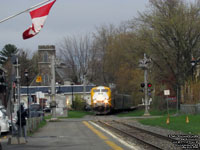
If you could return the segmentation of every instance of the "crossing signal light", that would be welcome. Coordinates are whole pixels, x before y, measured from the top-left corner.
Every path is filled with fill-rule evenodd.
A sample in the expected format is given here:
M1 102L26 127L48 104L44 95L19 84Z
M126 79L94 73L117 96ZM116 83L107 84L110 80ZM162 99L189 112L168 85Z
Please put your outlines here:
M148 95L151 96L153 94L151 92L154 90L150 88L152 88L152 84L150 83L147 84L148 90Z
M141 87L144 88L145 86L145 84L143 83L141 83Z
M147 84L148 88L151 88L153 86L151 85L153 84L149 83Z
M139 90L140 92L144 92L144 90L145 84L143 83L141 83L141 88L143 88Z

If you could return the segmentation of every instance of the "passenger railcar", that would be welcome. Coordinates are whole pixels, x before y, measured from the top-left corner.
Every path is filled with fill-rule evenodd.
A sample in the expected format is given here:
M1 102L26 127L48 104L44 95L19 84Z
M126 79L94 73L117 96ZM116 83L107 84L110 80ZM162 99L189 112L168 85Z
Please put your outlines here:
M117 110L122 110L131 109L133 106L133 102L131 96L126 94L113 94L112 103L112 109Z
M106 114L112 111L113 110L120 110L129 109L133 106L133 102L130 95L118 94L112 94L112 92L110 88L105 86L98 86L91 89L91 104L93 111L97 114Z

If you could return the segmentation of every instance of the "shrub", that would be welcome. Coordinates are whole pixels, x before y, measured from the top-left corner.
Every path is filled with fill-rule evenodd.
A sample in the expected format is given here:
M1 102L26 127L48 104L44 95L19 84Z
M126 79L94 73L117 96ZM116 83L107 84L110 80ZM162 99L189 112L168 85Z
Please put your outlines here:
M85 106L86 105L84 100L82 99L80 95L75 95L74 108L76 110L84 110Z

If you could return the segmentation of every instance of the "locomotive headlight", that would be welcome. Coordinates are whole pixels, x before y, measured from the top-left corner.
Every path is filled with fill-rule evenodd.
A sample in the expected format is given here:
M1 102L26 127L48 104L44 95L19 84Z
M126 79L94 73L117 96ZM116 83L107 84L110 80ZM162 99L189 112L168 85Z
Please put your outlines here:
M104 103L108 103L108 100L104 100Z

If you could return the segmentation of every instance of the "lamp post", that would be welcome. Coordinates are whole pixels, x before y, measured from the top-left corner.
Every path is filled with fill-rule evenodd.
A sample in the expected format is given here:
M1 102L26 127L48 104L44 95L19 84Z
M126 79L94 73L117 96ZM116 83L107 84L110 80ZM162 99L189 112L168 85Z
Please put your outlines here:
M74 109L74 105L73 92L73 85L75 84L71 83L72 93L72 106Z
M193 76L194 70L194 68L196 64L196 62L194 58L192 58L191 62L190 62L192 66L192 82L194 80Z
M58 84L59 84L58 93L61 93L61 81L59 81Z
M58 89L56 91L57 94L61 93L60 88L61 84L60 80L59 82L56 82L56 84L58 87Z
M24 73L24 75L26 78L27 94L27 103L28 107L27 105L28 109L28 118L30 119L31 118L30 107L30 102L29 95L29 91L28 80L29 82L28 74L28 70L26 69ZM28 121L28 129L30 127L31 123L31 122Z
M20 63L19 65L19 60L17 56L14 56L12 57L14 61L13 60L13 64L14 64L16 68L16 72L17 86L17 96L19 108L19 118L18 118L20 123L19 128L19 137L21 137L21 130L22 132L21 128L22 130L21 125L21 112L22 114L21 110L20 106L21 107L20 92L20 82L19 69Z
M27 90L27 106L29 110L29 93L28 80L29 82L28 74L28 70L26 69L24 73L25 79L26 77Z

